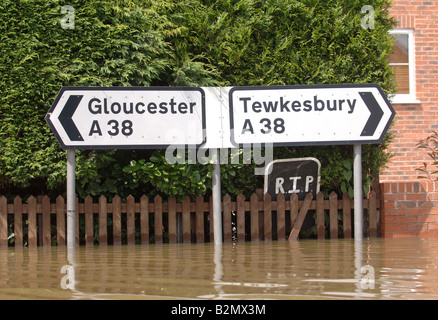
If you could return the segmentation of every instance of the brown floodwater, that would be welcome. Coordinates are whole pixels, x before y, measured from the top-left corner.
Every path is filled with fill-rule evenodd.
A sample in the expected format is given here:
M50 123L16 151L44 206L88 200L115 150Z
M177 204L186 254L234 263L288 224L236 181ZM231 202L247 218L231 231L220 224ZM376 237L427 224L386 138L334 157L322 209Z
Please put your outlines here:
M0 248L0 299L281 299L438 299L438 239L376 239L365 239L360 243L353 240L303 240L290 244L286 241L224 243L221 247L213 244L175 244L78 247L74 249L60 248Z

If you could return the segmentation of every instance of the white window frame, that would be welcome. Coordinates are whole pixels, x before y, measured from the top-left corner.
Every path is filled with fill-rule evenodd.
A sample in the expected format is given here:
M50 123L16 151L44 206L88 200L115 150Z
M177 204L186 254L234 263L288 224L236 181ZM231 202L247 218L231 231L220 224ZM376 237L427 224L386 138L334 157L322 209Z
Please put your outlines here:
M415 67L415 52L414 29L395 29L388 32L391 34L404 34L408 35L408 50L409 62L408 60L409 66L409 94L395 94L389 95L390 101L393 103L406 103L404 104L413 103L421 103L416 97L416 90ZM396 64L390 64L391 65L398 65Z

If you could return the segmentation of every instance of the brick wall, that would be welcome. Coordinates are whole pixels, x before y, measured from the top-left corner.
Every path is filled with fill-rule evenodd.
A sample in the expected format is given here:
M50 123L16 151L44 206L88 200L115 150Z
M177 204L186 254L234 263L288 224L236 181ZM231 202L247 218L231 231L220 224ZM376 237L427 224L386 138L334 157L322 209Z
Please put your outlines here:
M413 104L393 104L397 113L394 126L390 130L395 133L395 140L388 150L396 155L380 177L380 182L391 181L408 181L417 180L417 173L415 169L421 166L422 162L431 162L425 151L416 149L416 143L434 130L438 130L438 0L393 0L393 6L390 11L392 16L396 18L398 24L394 29L413 29L415 42L416 99L421 102Z
M414 236L425 237L438 237L438 182L432 182L428 180L413 182L388 182L380 184L381 215L380 219L381 227L381 236L388 238L410 237Z
M418 149L416 146L420 139L426 138L434 130L438 130L438 112L429 111L425 111L422 106L424 104L416 104L408 105L400 104L394 106L397 113L395 120L396 121L391 131L395 134L395 138L388 151L395 155L392 159L387 169L385 169L380 177L380 181L411 181L416 180L419 173L415 170L422 166L422 162L427 162L430 166L432 162L425 149Z

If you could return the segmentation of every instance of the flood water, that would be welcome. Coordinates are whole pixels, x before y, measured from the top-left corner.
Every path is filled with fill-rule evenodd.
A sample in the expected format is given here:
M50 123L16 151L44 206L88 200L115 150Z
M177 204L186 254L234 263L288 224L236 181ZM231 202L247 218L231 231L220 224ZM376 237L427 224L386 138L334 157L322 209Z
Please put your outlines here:
M286 241L225 243L221 247L213 244L178 244L78 247L74 249L60 248L0 248L0 299L281 299L438 299L438 239L376 239L363 239L361 244L352 240L303 240L290 244Z

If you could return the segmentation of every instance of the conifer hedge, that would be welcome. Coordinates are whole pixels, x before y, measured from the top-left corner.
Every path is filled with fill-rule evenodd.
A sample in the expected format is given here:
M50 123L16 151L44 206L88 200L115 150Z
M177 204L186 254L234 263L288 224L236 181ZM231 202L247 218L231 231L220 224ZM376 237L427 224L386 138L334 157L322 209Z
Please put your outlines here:
M65 192L65 154L43 119L62 86L213 86L378 83L387 93L394 89L387 59L393 42L388 32L394 25L389 17L387 0L369 0L366 4L374 8L374 29L366 29L361 26L365 15L361 11L364 2L359 0L169 0L2 0L0 7L0 193L9 195L56 194ZM97 151L77 151L77 190L80 197L86 194L111 196L117 193L121 196L147 194L200 196L209 192L211 167L207 165L169 165L164 161L164 150L115 150ZM314 156L321 160L322 190L345 192L352 187L351 168L352 146L327 146L323 147L292 147L274 148L275 158ZM254 165L222 165L223 192L249 194L262 186L262 178L253 175ZM363 146L364 182L377 175L390 157L385 150L389 136L382 145Z

